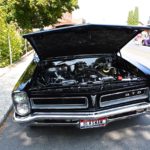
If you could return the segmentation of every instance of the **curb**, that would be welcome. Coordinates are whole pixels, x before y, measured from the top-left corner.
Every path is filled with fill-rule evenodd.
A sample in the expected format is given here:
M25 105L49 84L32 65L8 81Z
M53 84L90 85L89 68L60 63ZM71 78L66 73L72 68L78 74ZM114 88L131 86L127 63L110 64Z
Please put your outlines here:
M32 52L34 51L31 51L25 55L22 56L19 61L16 62L11 65L8 66L4 69L6 69L0 77L1 82L5 82L4 85L1 85L0 88L4 88L0 91L0 101L1 99L0 108L0 127L4 124L6 120L13 108L13 104L11 100L11 91L13 87L16 83L15 83L20 77L23 72L24 72L25 68L22 68L20 71L19 69L21 69L18 67L22 66L21 67L24 65L26 66L31 62L28 60L31 60L34 53ZM19 74L17 73L18 70L21 72ZM28 55L31 55L31 58L30 56ZM16 77L15 75L16 75L17 75ZM14 79L14 75L15 77ZM29 59L28 57L29 56Z
M0 120L0 127L3 125L7 118L9 114L12 110L13 108L13 104L11 104L6 112Z
M15 62L11 65L9 65L3 68L0 68L1 69L2 69L6 70L2 73L0 73L0 77L1 77L5 74L13 67L16 65L17 65L18 61L19 63L20 61L34 52L33 50L32 50L28 52L24 55L17 61Z
M0 73L0 77L2 77L10 68L10 66L7 66L3 68L2 69L6 70L2 73ZM0 69L1 69L1 68L0 67Z

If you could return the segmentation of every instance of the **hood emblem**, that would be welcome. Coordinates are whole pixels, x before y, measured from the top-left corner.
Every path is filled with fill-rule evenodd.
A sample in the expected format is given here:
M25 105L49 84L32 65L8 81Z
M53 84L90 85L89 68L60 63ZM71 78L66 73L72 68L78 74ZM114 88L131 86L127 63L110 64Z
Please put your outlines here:
M96 95L91 95L92 105L94 107L96 103Z

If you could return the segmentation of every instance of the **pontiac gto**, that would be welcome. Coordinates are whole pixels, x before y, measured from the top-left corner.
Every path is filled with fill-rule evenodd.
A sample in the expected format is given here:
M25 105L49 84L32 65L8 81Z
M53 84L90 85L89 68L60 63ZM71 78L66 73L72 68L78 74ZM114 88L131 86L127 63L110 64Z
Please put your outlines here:
M147 71L137 63L132 63L122 58L120 49L137 35L143 31L149 29L148 27L119 26L113 25L105 25L85 24L83 25L79 25L64 27L27 34L22 36L28 40L36 52L39 59L34 59L25 71L17 83L12 93L12 97L14 106L14 120L19 123L28 123L34 125L73 125L82 129L106 126L109 123L116 120L131 117L146 112L150 105L149 89L150 85L149 71Z

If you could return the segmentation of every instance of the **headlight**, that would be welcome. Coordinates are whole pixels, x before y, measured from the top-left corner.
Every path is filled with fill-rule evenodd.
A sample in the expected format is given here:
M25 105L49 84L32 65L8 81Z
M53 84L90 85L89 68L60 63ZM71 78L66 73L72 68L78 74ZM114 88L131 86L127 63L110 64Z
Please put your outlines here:
M15 108L16 113L20 115L20 116L24 116L30 113L30 106L29 99L26 92L14 92L12 96L13 100L13 101Z

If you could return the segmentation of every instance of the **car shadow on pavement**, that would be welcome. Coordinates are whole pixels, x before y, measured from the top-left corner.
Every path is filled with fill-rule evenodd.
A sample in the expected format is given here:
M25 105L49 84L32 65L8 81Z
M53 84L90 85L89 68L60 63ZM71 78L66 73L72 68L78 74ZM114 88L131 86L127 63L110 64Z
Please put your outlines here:
M46 126L38 127L30 127L24 124L22 125L12 122L12 120L11 116L8 118L4 128L2 132L1 130L0 143L4 140L13 142L14 144L17 139L18 144L22 145L24 147L30 146L31 147L35 147L39 150L44 143L44 147L46 147L51 146L56 148L54 149L58 149L62 147L62 149L96 149L100 147L104 149L109 149L113 146L117 149L138 149L150 145L150 113L148 113L140 116L111 123L107 126L102 128L87 129L81 130L77 128L73 127L50 127ZM1 138L4 136L6 138Z

